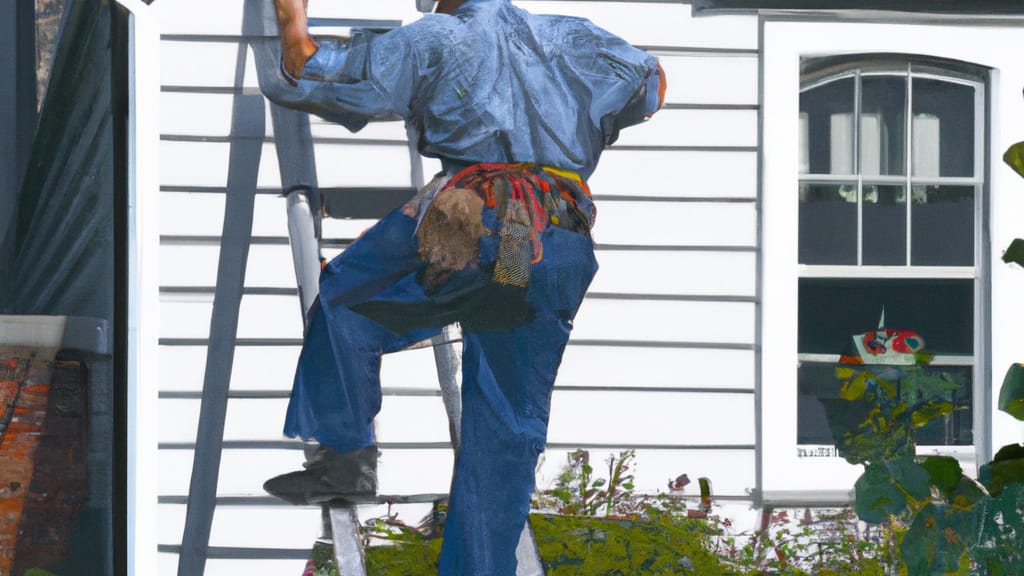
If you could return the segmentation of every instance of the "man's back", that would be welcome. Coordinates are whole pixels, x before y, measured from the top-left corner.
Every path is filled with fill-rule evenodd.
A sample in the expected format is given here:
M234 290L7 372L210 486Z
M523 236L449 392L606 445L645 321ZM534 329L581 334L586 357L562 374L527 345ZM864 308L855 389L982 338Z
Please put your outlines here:
M562 16L531 15L503 0L478 0L465 3L453 16L428 16L412 27L443 28L444 32L415 36L425 40L430 59L422 63L407 119L423 134L422 153L463 162L533 162L574 170L586 178L593 170L603 148L617 137L618 128L611 118L623 110L656 67L654 58L582 19Z
M574 171L586 179L593 172L603 148L615 140L619 129L639 122L657 108L657 59L583 19L563 16L533 15L512 5L508 0L468 0L451 15L431 14L416 22L386 33L356 32L344 48L345 57L339 68L319 52L307 63L306 74L325 80L310 88L281 92L282 98L301 100L304 108L358 130L366 120L400 116L419 134L419 150L426 156L437 157L456 166L484 162L532 162Z

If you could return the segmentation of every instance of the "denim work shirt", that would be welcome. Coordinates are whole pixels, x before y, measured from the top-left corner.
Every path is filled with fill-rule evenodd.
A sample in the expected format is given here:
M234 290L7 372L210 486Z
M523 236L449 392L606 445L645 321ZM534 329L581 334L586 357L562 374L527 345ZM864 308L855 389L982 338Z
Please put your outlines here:
M418 149L424 156L440 158L450 169L483 162L531 162L576 171L585 181L595 169L602 150L616 140L620 129L641 122L658 108L659 79L656 58L582 18L551 15L534 15L512 5L509 0L468 0L451 15L429 14L415 22L387 32L355 30L350 39L320 39L320 50L307 63L298 87L283 90L280 100L302 101L302 108L358 132L370 120L403 118L410 133L418 135Z

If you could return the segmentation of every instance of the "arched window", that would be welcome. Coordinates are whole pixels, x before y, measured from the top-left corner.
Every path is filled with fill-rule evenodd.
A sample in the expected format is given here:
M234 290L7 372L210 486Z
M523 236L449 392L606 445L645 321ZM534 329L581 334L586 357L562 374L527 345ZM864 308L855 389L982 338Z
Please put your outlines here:
M984 214L985 72L959 62L891 55L805 59L802 63L799 114L799 175L798 444L832 444L823 405L839 393L833 368L838 354L849 353L853 335L874 329L884 314L885 327L911 330L923 336L928 351L937 355L931 366L953 375L960 386L948 399L964 408L917 431L917 445L972 445L973 393L981 330L977 296L982 276L981 237Z

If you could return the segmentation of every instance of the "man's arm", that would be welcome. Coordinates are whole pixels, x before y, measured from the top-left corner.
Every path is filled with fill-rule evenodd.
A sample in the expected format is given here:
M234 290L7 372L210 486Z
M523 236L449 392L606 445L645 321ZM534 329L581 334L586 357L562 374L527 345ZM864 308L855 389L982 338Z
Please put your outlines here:
M300 76L306 62L316 52L318 45L309 33L306 11L308 0L274 0L279 27L282 50L282 59L284 68L291 76L296 77Z

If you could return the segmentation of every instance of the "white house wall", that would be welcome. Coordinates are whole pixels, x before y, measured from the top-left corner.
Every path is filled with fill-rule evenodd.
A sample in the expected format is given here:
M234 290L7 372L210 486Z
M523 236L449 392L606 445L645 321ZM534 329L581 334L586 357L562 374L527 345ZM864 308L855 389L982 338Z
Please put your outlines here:
M747 498L756 485L755 379L756 373L758 65L756 16L691 18L689 4L594 1L516 3L531 11L583 15L661 57L669 79L667 106L651 123L624 131L590 182L600 212L594 233L601 268L579 313L553 395L549 447L538 475L542 486L551 481L572 449L587 447L597 462L622 449L637 448L637 489L656 491L680 473L711 478L718 497ZM175 574L185 517L217 279L231 148L242 140L230 130L237 95L258 94L251 50L240 52L243 0L163 0L155 3L161 25L160 368L160 574ZM298 444L284 441L280 432L302 330L276 157L269 113L265 124L244 293L241 300L218 489L206 574L299 574L320 526L319 508L282 505L261 492L264 479L299 467L304 457ZM431 350L422 349L384 357L384 405L377 424L382 447L381 492L447 492L452 458ZM411 162L401 124L374 125L355 135L315 118L311 119L320 186L411 186ZM310 0L313 16L408 21L417 17L411 0ZM350 240L373 223L365 220L325 221L324 238ZM413 506L400 512L406 521L417 521L425 509ZM325 251L336 255L344 243L332 242ZM438 169L437 161L426 161L427 175Z

